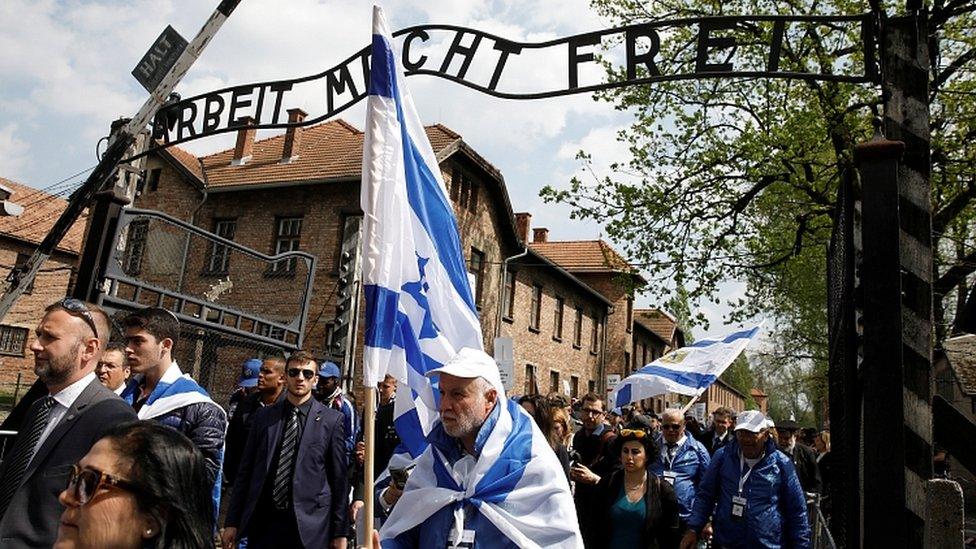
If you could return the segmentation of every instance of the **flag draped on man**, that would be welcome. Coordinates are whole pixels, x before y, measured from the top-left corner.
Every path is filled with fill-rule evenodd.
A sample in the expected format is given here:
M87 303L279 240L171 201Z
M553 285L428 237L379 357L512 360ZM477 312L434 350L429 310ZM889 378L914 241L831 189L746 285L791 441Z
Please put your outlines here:
M623 406L635 401L671 392L686 395L698 396L719 377L756 336L763 324L751 328L738 331L721 338L700 340L689 346L672 351L636 371L616 385L610 396L610 400L614 407Z
M468 278L457 224L435 156L405 84L398 56L394 53L392 38L381 9L374 6L372 52L363 157L361 205L364 212L363 273L367 305L364 358L364 385L373 386L389 374L409 386L409 397L402 388L395 402L394 423L403 443L413 456L418 456L427 446L426 437L437 414L432 386L424 374L448 361L463 347L482 349L481 330Z

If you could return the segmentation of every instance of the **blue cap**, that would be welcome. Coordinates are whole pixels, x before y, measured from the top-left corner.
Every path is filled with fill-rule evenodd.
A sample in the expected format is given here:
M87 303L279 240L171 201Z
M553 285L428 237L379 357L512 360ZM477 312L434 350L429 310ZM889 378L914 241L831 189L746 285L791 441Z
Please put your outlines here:
M334 362L326 361L321 364L318 374L320 378L336 377L337 378L341 377L340 369Z
M612 409L610 413L617 416L622 416L623 414L621 407L617 407Z
M252 358L246 360L243 365L240 377L238 383L239 387L251 388L256 387L259 373L262 362L259 358Z

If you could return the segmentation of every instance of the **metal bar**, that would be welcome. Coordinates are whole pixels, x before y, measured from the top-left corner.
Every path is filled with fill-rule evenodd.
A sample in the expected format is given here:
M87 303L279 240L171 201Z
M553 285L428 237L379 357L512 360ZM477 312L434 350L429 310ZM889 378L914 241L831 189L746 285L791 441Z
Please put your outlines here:
M115 138L110 140L105 153L82 187L72 195L66 207L44 239L24 265L24 269L19 275L11 271L12 276L0 302L0 320L4 317L25 289L30 286L41 266L51 255L97 191L101 190L114 173L117 166L139 133L143 130L212 38L236 7L240 0L223 0L150 97L124 128L115 134Z

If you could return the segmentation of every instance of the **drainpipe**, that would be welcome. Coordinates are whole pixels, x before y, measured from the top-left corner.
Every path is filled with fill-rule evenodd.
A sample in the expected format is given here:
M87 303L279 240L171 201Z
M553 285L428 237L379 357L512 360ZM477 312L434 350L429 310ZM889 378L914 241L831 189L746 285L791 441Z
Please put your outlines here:
M529 252L529 248L525 245L522 252L504 259L503 263L498 305L496 317L495 333L495 337L500 337L501 335L502 316L505 285L505 281L508 273L508 265L510 261L526 256Z
M609 315L614 313L614 308L611 304L606 310L603 317L603 329L599 368L599 377L596 384L598 393L603 399L607 399L606 386L606 363L609 321Z

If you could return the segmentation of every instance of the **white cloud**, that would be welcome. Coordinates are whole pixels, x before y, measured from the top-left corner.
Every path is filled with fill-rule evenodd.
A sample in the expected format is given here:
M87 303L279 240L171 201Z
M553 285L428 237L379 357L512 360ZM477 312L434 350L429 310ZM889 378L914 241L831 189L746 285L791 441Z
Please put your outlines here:
M28 153L30 150L30 143L16 137L18 131L18 127L16 123L9 123L0 127L0 176L20 182L20 171L27 160Z

